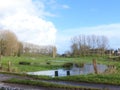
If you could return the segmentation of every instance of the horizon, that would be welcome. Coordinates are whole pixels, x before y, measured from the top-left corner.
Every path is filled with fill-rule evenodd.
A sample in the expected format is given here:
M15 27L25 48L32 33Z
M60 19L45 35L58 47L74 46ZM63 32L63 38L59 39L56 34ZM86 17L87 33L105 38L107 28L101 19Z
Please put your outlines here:
M71 41L70 41L72 37L77 36L82 34L85 35L103 35L107 37L110 43L110 48L116 49L119 48L120 42L119 43L120 38L119 34L120 30L120 14L119 10L120 6L119 5L120 1L118 0L110 0L112 1L106 0L107 1L101 0L97 0L99 1L93 0L86 0L82 1L78 0L74 1L70 0L64 1L66 0L57 1L59 0L4 0L0 0L0 29L2 30L7 29L12 31L17 35L19 40L25 42L27 42L39 45L47 45L51 44L56 46L58 50L58 53L63 53L68 50L70 50Z

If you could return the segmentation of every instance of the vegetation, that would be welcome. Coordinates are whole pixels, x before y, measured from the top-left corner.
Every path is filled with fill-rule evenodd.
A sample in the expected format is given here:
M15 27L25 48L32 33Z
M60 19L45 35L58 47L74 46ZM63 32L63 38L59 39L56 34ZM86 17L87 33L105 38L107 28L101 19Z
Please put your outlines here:
M10 55L15 55L18 51L18 47L19 49L18 44L18 42L17 37L14 33L8 30L1 30L0 33L0 55L5 55L3 56Z
M62 66L65 68L69 68L73 66L73 63L69 62L67 63L66 63Z
M0 30L0 59L2 55L3 56L16 56L20 57L21 55L28 56L34 56L47 55L52 56L53 54L53 58L55 58L57 49L55 46L49 45L43 46L37 45L30 43L24 42L20 42L17 38L17 37L14 32L13 32L9 30Z
M77 90L75 89L86 90L98 90L100 89L92 88L87 88L75 86L61 85L58 84L45 82L39 81L25 80L15 79L11 79L3 82L9 83L22 84L29 85L38 86L52 88L59 88L68 89L72 89Z
M66 53L70 55L66 55L58 56L56 54L57 48L54 46L40 46L28 43L19 42L15 34L14 33L7 30L2 30L4 31L0 31L0 71L3 72L11 72L15 73L24 74L28 72L37 71L48 70L62 68L69 68L74 65L73 64L79 67L83 67L84 65L84 63L89 63L91 64L93 60L97 61L97 63L104 64L109 66L108 71L107 69L105 73L99 74L80 75L76 76L58 77L56 77L54 78L46 76L37 76L27 75L30 77L40 79L45 79L52 80L50 79L57 80L65 80L69 81L95 83L100 83L111 84L120 85L120 62L120 56L115 56L120 54L116 52L114 56L114 52L113 54L111 50L107 50L108 46L108 41L106 37L104 36L94 36L96 35L88 36L82 35L75 37L72 38L72 40L71 51L69 51ZM25 80L21 80L13 79L6 82L11 82L27 84L31 85L41 85L49 87L54 87L54 85L46 83L34 81ZM55 85L55 86L59 87L59 85ZM62 87L67 87L65 86L60 86ZM66 57L61 57L64 56Z
M82 65L84 63L92 63L92 61L94 58L97 60L97 64L98 63L109 65L113 65L116 66L117 71L119 71L120 67L120 64L118 62L120 61L112 61L108 59L110 58L106 57L96 57L92 56L86 57L71 58L57 57L53 59L54 58L46 56L36 57L25 57L27 56L15 57L12 56L8 57L4 57L3 55L2 60L2 68L4 69L5 67L5 70L8 66L8 62L10 61L11 63L11 67L12 69L16 69L17 72L27 72L36 71L45 70L56 69L61 68L68 63L74 63L78 64L78 66ZM30 64L24 65L20 65L19 63L22 62L26 62ZM51 64L48 64L49 63Z
M82 63L92 63L92 59L95 58L96 58L97 62L98 63L105 64L111 66L115 66L116 68L115 72L108 72L106 71L105 73L101 74L96 74L98 75L94 74L84 75L73 76L61 77L57 77L53 78L48 76L38 76L28 75L31 77L39 79L60 80L74 81L81 82L87 82L91 83L89 82L96 83L102 83L111 84L120 85L120 71L119 73L120 69L120 65L119 61L117 61L109 60L109 57L88 57L74 58L66 58L58 57L54 59L51 57L46 57L42 56L44 57L35 57L37 58L29 57L3 57L2 60L2 64L3 68L6 68L7 66L7 62L10 61L12 62L12 64L11 68L17 68L18 73L24 72L23 73L27 72L36 71L45 70L49 70L53 69L62 68L62 66L68 63L74 63L72 62L79 64L77 65L82 65ZM22 61L27 62L31 63L29 64L31 65L19 65L19 62L24 62ZM47 64L47 62L50 62L50 64ZM41 63L38 63L39 62Z
M99 56L104 55L106 49L107 51L108 47L108 41L107 37L103 36L89 35L90 36L80 35L78 36L73 37L71 41L72 43L71 48L71 52L72 56L85 56L98 55Z
M74 76L60 77L53 78L56 80L68 81L81 82L94 83L108 84L119 85L120 85L120 78L119 74L113 74L115 75L111 74L107 75L109 74L97 74L99 75L94 74L90 74L88 75L82 75Z
M11 68L16 69L17 72L28 72L35 71L46 70L55 69L62 68L65 63L73 63L73 62L78 64L82 62L83 63L92 63L92 61L93 57L89 57L77 58L67 58L57 57L53 59L54 58L46 56L36 57L25 57L27 56L15 57L12 56L8 57L4 57L3 55L2 59L1 64L2 62L2 67L3 69L8 67L8 63L10 60L11 64ZM18 64L21 62L26 62L31 64L24 65ZM102 62L101 61L102 58L99 58L98 61L98 62ZM51 64L48 64L49 63Z

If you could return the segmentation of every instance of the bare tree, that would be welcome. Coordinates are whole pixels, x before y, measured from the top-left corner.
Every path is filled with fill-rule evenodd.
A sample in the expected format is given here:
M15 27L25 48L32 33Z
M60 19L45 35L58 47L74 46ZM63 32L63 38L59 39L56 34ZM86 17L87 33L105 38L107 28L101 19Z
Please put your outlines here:
M79 44L77 40L79 39L76 37L75 37L71 39L72 43L71 48L73 57L74 56L78 56L79 54L79 46L80 42Z
M28 55L32 56L30 55L34 56L38 55L36 56L43 55L48 55L52 56L53 54L53 49L55 52L55 56L56 54L56 50L58 49L54 46L50 45L42 45L44 46L40 45L33 44L31 43L24 42L22 43L23 45L23 54Z
M20 56L23 54L23 46L22 42L18 42L18 51L17 56L21 57Z
M71 41L72 43L71 47L72 53L74 56L77 55L84 56L88 55L101 54L101 55L104 54L105 51L108 47L108 41L107 37L103 36L89 35L90 36L81 35L73 37Z
M3 55L13 55L17 54L18 50L18 41L16 35L12 32L8 30L0 30L0 53Z

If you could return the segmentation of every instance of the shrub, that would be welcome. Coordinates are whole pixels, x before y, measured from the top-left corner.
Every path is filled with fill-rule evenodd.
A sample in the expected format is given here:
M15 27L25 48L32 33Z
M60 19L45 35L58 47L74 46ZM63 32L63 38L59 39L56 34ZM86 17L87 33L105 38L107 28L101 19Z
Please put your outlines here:
M30 65L32 63L23 61L18 63L20 64L18 65Z
M48 65L52 64L50 62L46 62L47 66Z
M73 66L73 63L69 62L67 63L66 63L62 66L65 68L69 68Z
M84 63L80 62L82 63L77 63L75 64L77 68L78 67L83 68L84 67Z

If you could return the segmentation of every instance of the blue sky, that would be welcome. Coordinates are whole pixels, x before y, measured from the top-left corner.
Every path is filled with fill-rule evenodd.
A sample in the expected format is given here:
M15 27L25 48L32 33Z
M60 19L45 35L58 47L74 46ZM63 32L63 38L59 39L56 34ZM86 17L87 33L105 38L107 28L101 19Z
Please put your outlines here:
M120 43L119 41L120 39L119 32L120 34L120 10L119 12L120 6L120 0L0 0L0 29L2 30L7 29L11 30L17 35L19 40L22 41L28 42L40 45L56 45L58 49L58 53L63 53L68 50L70 49L71 41L70 41L72 37L83 34L86 35L93 35L91 34L100 35L105 35L109 40L111 48L115 49L119 47Z
M57 9L53 12L58 13L58 17L51 19L49 20L52 20L56 26L58 28L64 30L64 29L73 28L86 27L91 26L95 26L104 24L119 23L120 19L120 11L119 13L120 5L119 6L120 1L118 0L74 0L76 1L70 0L55 0L60 2L57 3L64 4L68 5L69 8L65 10L61 9Z
M60 3L68 5L69 8L63 10L59 10L59 17L58 17L51 19L55 25L58 30L58 37L70 38L77 35L84 34L88 34L105 35L109 40L111 48L113 48L115 49L119 47L120 43L118 42L120 38L118 33L120 32L120 13L119 8L120 10L120 4L119 6L120 1L118 0L74 0L59 0L57 1L62 1L58 3ZM71 41L67 39L63 42L65 42L63 46L69 47L70 42ZM56 12L58 12L57 10Z

